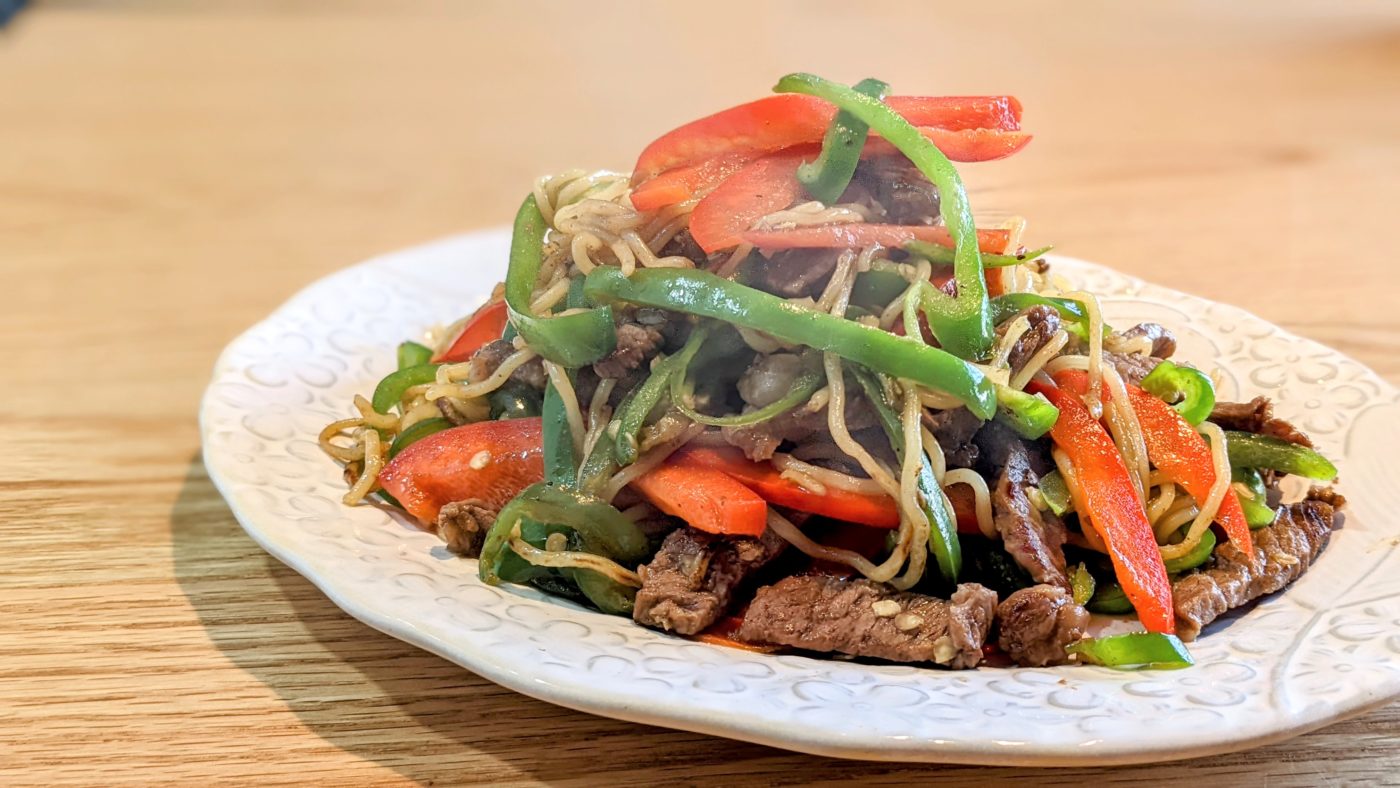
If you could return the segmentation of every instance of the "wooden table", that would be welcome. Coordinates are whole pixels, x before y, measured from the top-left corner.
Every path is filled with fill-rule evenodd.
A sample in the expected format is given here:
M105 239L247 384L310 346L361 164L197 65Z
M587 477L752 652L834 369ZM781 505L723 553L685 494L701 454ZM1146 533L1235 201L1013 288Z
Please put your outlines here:
M1138 3L931 11L919 2L856 12L852 3L574 4L148 2L40 4L0 33L0 269L4 274L4 452L0 454L0 782L15 784L576 782L800 783L851 778L950 785L989 780L1082 784L1170 778L1283 785L1391 781L1400 767L1400 705L1256 752L1158 767L1048 772L849 763L592 717L528 700L359 624L250 542L211 485L200 460L195 408L219 348L303 285L372 254L505 220L535 174L576 166L624 167L650 137L694 115L762 95L780 73L804 67L847 80L877 74L907 92L1017 92L1038 140L1013 161L964 168L984 216L1028 215L1032 239L1218 300L1236 302L1297 332L1333 345L1400 382L1400 298L1392 236L1400 193L1400 22L1393 4L1260 3L1149 9Z

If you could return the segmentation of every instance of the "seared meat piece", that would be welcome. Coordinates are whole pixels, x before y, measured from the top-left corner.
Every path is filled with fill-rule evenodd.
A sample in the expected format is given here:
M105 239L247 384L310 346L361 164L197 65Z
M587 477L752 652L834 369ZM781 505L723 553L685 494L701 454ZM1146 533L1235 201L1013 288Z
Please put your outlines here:
M683 256L695 262L697 268L703 268L708 259L707 255L694 240L687 228L677 233L658 253L658 257Z
M643 625L687 635L696 634L714 623L726 610L737 587L781 553L788 544L769 529L759 538L726 538L683 527L670 533L650 563L640 571L643 583L637 594L634 609L634 620Z
M512 342L505 340L495 340L484 345L476 351L468 361L468 383L477 383L492 376L506 359L517 351ZM539 390L544 388L546 376L540 359L535 358L517 368L511 375L509 379Z
M820 293L836 267L838 260L845 250L837 249L793 249L777 252L754 268L752 284L757 288L784 297L814 296Z
M1253 531L1254 555L1252 560L1231 543L1217 548L1211 568L1185 576L1173 583L1173 598L1179 636L1184 640L1193 640L1204 627L1229 610L1243 605L1259 597L1282 589L1304 573L1326 544L1332 529L1335 509L1323 500L1310 499L1281 507L1273 525Z
M1305 499L1317 501L1328 504L1337 512L1344 510L1347 504L1347 499L1341 494L1337 492L1330 486L1311 486Z
M1173 355L1177 347L1177 342L1173 333L1162 325L1155 323L1141 323L1136 326L1121 333L1120 336L1126 339L1134 339L1140 337L1146 337L1152 343L1149 356L1159 359L1167 359Z
M1308 447L1312 447L1314 443L1306 435L1284 419L1274 417L1271 399L1264 396L1259 396L1247 403L1217 402L1209 420L1224 429L1249 432L1273 437L1286 441Z
M744 402L756 408L760 408L777 401L789 393L796 378L802 369L802 360L798 355L790 353L775 353L766 355L757 355L737 383L737 389Z
M497 512L485 502L477 499L470 499L464 501L448 503L440 509L437 522L437 530L440 537L444 540L449 551L463 557L478 557L485 535L495 520Z
M973 438L982 425L982 420L964 407L930 413L924 410L924 422L938 441L945 455L949 467L970 467L977 461L979 449Z
M1009 320L1002 323L997 329L998 335L1004 335L1012 322L1021 317L1025 317L1029 323L1029 327L1013 345L1008 357L1008 362L1013 375L1020 371L1032 357L1048 343L1060 329L1061 319L1057 310L1050 306L1041 304L1024 309Z
M884 209L885 221L896 224L926 224L934 222L939 214L939 195L936 188L905 156L878 156L863 161L858 165L853 179Z
M1160 358L1135 354L1127 354L1108 351L1104 351L1104 360L1109 363L1115 368L1126 383L1136 386L1161 362Z
M956 668L974 667L982 658L982 647L991 626L997 594L977 584L960 584L949 602L916 593L899 592L888 586L863 579L852 580L822 575L792 576L759 590L746 612L737 637L747 641L790 646L813 651L832 652L904 662L934 662Z
M442 416L444 418L456 426L460 426L469 423L472 419L468 413L464 412L458 404L458 400L448 397L442 397L434 401L434 402Z
M827 410L811 411L801 404L793 410L763 422L749 426L721 428L721 435L726 442L743 450L746 456L755 461L768 461L784 441L801 443L828 431ZM878 425L877 417L869 403L848 387L845 411L847 429L853 433Z
M1022 444L1010 448L1004 468L991 495L996 528L1001 534L1005 550L1039 583L1066 589L1070 588L1062 546L1066 538L1066 530L1058 518L1049 511L1041 512L1032 504L1027 491L1038 484L1039 479L1031 467L1029 453Z
M1034 667L1063 663L1067 661L1066 646L1082 638L1090 616L1083 607L1075 603L1071 595L1064 589L1049 585L1037 585L1014 592L998 606L996 615L999 623L998 646L1020 665Z
M630 372L640 368L661 349L665 336L657 325L640 322L633 318L626 318L616 326L617 343L613 352L594 363L592 368L599 378L623 378Z

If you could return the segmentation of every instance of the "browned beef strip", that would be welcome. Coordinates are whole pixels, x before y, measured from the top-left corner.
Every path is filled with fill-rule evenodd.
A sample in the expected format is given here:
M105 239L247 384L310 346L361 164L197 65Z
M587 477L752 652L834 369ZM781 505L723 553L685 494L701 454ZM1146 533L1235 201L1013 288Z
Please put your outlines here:
M863 161L858 165L853 181L864 189L883 209L885 221L896 224L931 224L939 214L939 195L936 188L905 156L878 156Z
M1249 432L1273 437L1286 441L1311 448L1313 444L1309 437L1287 421L1273 416L1273 408L1271 400L1264 396L1259 396L1247 403L1217 402L1209 420L1224 429Z
M973 439L982 425L982 420L965 408L959 408L934 412L924 411L923 420L939 443L944 453L949 467L970 467L977 461L979 450Z
M637 594L634 609L634 620L643 625L688 635L695 634L710 626L726 611L737 588L782 552L787 543L769 529L759 538L728 538L704 533L689 527L682 527L670 533L652 560L640 572L643 583Z
M1029 323L1029 327L1014 344L1008 356L1008 362L1013 375L1021 370L1031 358L1047 344L1059 331L1061 324L1060 315L1054 307L1040 304L1022 310L1017 315L1002 323L997 329L998 334L1004 334L1012 321L1024 316Z
M633 318L626 318L616 326L617 345L610 354L595 362L592 367L598 377L603 379L624 377L634 370L639 369L659 351L664 341L664 335L658 325L639 321Z
M1141 323L1121 333L1122 338L1129 339L1144 337L1151 341L1152 345L1149 355L1158 359L1168 359L1175 353L1177 346L1176 338L1170 330L1158 323L1148 323Z
M683 256L695 262L697 268L703 268L708 258L706 254L694 240L687 228L677 233L658 253L658 257Z
M1333 507L1334 512L1341 512L1347 505L1347 498L1330 486L1311 486L1305 499L1319 501Z
M1070 587L1062 548L1066 538L1066 531L1062 522L1051 511L1041 512L1031 503L1027 490L1038 485L1039 480L1030 463L1030 456L1024 445L1018 444L1010 449L1002 472L991 495L995 525L1002 537L1004 548L1031 576L1036 582L1066 589Z
M484 345L475 352L468 361L468 383L477 383L491 376L509 356L517 351L511 342L506 340L495 340ZM533 359L514 370L510 377L511 381L522 383L536 389L542 390L545 384L545 375L542 363L539 359Z
M828 417L825 409L813 412L800 405L793 410L757 424L740 427L721 427L722 438L731 445L742 449L752 461L768 461L784 441L801 443L828 432ZM878 425L877 417L869 403L849 387L846 398L845 417L848 430L854 433Z
M847 250L839 249L794 249L777 252L754 268L753 285L759 289L784 297L815 296L821 291L835 269L839 258Z
M999 629L998 646L1020 665L1036 667L1067 662L1066 646L1082 638L1090 616L1083 607L1075 603L1071 595L1062 588L1042 584L1016 591L997 607L997 616Z
M1231 543L1217 548L1212 567L1186 576L1173 583L1173 598L1179 637L1192 641L1204 627L1229 610L1243 605L1259 597L1282 589L1302 575L1324 547L1332 530L1335 509L1324 501L1311 499L1281 507L1273 525L1253 531L1254 554L1251 559Z
M448 550L462 557L478 557L485 536L495 519L497 512L483 501L474 499L448 503L441 508L437 522L437 530L439 535L446 543Z
M992 623L997 594L977 584L960 584L950 601L898 590L864 579L849 579L820 575L787 577L773 585L760 588L746 612L738 636L742 640L904 662L934 662L956 668L974 667L981 659L982 647Z
M1104 357L1118 372L1125 382L1133 386L1140 385L1141 381L1163 360L1156 357L1146 356L1139 354L1127 354L1108 351L1104 351Z

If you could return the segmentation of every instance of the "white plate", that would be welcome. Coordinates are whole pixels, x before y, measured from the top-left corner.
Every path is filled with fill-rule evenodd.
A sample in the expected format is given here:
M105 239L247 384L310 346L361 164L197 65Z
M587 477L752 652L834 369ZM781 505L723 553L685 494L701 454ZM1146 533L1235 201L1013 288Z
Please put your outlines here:
M200 413L206 466L240 522L263 547L317 584L336 604L366 623L532 697L602 715L842 757L1009 765L1111 764L1190 757L1254 746L1291 736L1400 696L1400 486L1391 453L1400 443L1400 393L1357 362L1239 310L1142 282L1089 263L1056 257L1056 269L1089 290L1105 295L1107 320L1123 326L1150 319L1171 326L1180 338L1179 357L1225 369L1222 399L1267 393L1338 462L1351 508L1318 564L1300 582L1244 614L1216 624L1192 648L1198 665L1182 671L1127 673L1095 668L938 670L753 654L672 637L515 587L490 588L476 578L476 561L451 558L436 538L369 506L343 507L341 470L317 449L316 434L323 425L350 412L348 402L392 369L395 344L434 323L450 321L480 303L503 272L509 237L500 231L459 237L372 260L317 282L231 344L218 363Z

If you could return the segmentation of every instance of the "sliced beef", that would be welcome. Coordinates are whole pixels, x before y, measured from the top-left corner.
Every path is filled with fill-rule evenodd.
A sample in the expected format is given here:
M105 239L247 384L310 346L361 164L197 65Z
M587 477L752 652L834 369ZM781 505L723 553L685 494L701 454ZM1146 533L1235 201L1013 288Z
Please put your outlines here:
M819 652L831 652L903 662L933 662L955 668L975 667L982 658L982 647L992 623L997 594L977 584L960 584L949 602L917 593L904 592L864 579L849 579L820 575L792 576L760 589L747 610L738 635L741 640L787 646Z
M1173 598L1179 637L1192 641L1204 627L1229 610L1243 605L1259 597L1282 589L1302 575L1324 547L1332 531L1335 509L1323 500L1310 499L1282 506L1273 525L1253 531L1254 554L1251 559L1231 543L1217 548L1212 567L1186 576L1173 583Z
M862 187L878 204L883 211L885 222L897 224L931 224L939 214L939 195L935 186L904 156L877 156L861 162L854 175L854 183Z
M1126 383L1136 386L1163 360L1159 358L1137 354L1128 354L1109 351L1103 351L1104 360L1109 363L1115 368Z
M828 432L827 410L809 411L805 405L761 423L740 427L723 427L720 432L724 440L731 445L742 449L752 461L768 461L784 442L801 443ZM878 425L877 417L868 401L848 387L846 400L845 417L848 430L855 433Z
M689 230L680 230L658 253L658 257L679 256L685 257L695 262L697 268L703 268L708 259L707 255L694 240Z
M820 293L836 267L840 256L847 250L839 249L791 249L777 252L753 268L753 279L751 284L759 289L784 297L814 296Z
M660 351L665 338L659 325L647 322L641 322L634 318L625 318L617 326L616 331L617 343L615 349L609 354L593 364L593 370L600 379L624 378L631 372L640 368Z
M455 426L459 426L472 422L471 414L464 410L459 400L449 397L441 397L434 401L438 410L443 417Z
M1147 338L1151 343L1150 356L1159 359L1168 359L1175 353L1177 346L1176 338L1170 330L1158 323L1141 323L1119 334L1125 339Z
M1272 402L1268 397L1259 396L1247 403L1217 402L1209 420L1224 429L1248 432L1274 437L1292 443L1312 448L1313 444L1309 437L1286 420L1274 416Z
M971 467L977 461L979 450L973 439L983 423L977 416L965 408L958 408L934 412L924 411L923 421L937 440L944 453L949 467Z
M1059 587L1042 584L1016 591L998 606L996 614L999 624L998 644L1018 665L1036 667L1063 663L1067 661L1066 646L1082 638L1089 620L1089 614L1083 607L1075 603L1067 591Z
M505 360L517 351L512 342L505 340L495 340L484 345L476 351L468 361L468 383L476 383L486 379L493 375ZM511 374L509 379L539 390L544 388L546 376L541 362L537 357L519 367Z
M727 538L684 527L669 533L650 563L639 571L644 583L637 593L634 609L634 620L643 625L688 635L696 634L714 623L727 609L737 588L781 553L787 543L769 529L759 538Z
M497 511L485 502L477 499L469 499L464 501L448 503L441 508L437 519L437 530L440 537L444 540L449 551L463 557L478 557L485 535L496 518Z
M1032 504L1027 491L1038 485L1039 479L1032 467L1029 453L1022 444L1011 446L1005 464L991 496L996 528L1001 535L1005 551L1039 583L1066 589L1070 588L1062 546L1066 538L1066 530L1062 522L1050 511L1041 512Z
M1332 507L1336 513L1344 510L1347 505L1347 499L1330 486L1311 486L1306 496L1307 500L1319 501Z
M1022 316L1029 322L1029 327L1014 344L1008 356L1008 363L1013 376L1023 368L1035 354L1047 345L1060 329L1061 321L1059 313L1054 307L1042 304L1024 309L1011 319L997 327L998 334L1004 334L1011 323Z

